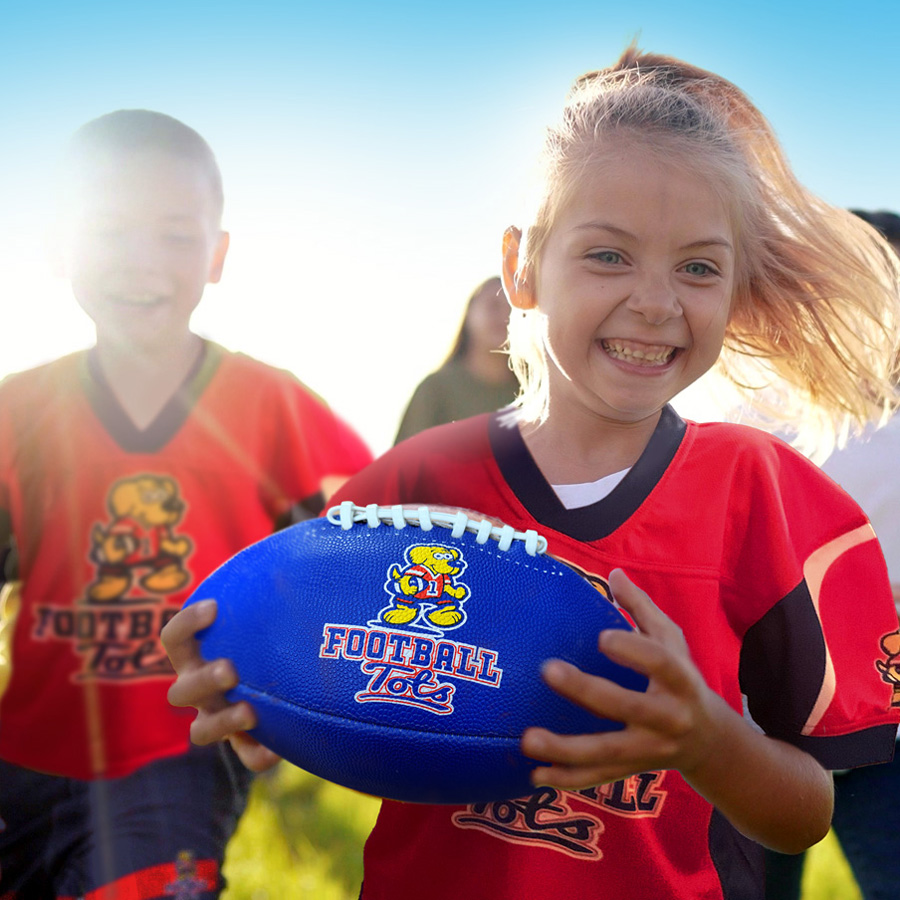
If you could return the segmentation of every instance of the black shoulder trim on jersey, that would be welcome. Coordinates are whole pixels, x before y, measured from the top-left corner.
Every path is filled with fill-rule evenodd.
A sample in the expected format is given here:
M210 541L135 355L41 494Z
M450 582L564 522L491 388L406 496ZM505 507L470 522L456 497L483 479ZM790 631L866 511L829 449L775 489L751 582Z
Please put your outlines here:
M826 649L820 623L805 581L801 582L746 631L742 644L739 667L739 680L751 717L767 734L793 743L807 721L817 701L826 669ZM803 666L797 666L797 647L802 647Z
M7 510L0 508L0 588L7 582L17 580L19 576L18 553L15 538L13 534L11 516Z
M642 504L659 481L674 457L684 437L686 425L670 405L663 408L655 430L642 455L626 476L608 496L591 505L570 510L564 507L536 464L515 425L506 424L499 413L492 414L489 421L489 437L495 458L507 483L532 516L546 526L579 540L589 542L604 538L621 526Z
M15 580L12 575L7 575L7 563L12 555L12 548L8 547L0 547L0 587L2 587L6 582ZM12 565L9 566L12 570Z
M888 762L894 757L897 732L897 725L886 724L850 734L838 736L796 736L788 742L813 756L825 769L843 769Z
M12 518L8 510L0 507L0 552L11 546L13 541Z
M827 666L827 653L820 623L806 584L803 580L746 632L742 645L739 667L739 681L751 717L768 735L785 741L812 755L824 768L839 769L884 762L891 759L897 727L889 724L867 728L847 735L808 736L801 734L819 697Z
M765 895L765 860L762 846L741 834L717 809L713 807L708 830L708 844L710 855L717 872L724 900L757 900Z
M156 453L177 434L208 384L221 361L221 352L215 344L204 341L202 350L180 387L169 400L154 420L144 429L137 428L119 402L102 372L95 348L87 353L81 373L82 383L91 406L108 433L124 451L131 453Z
M306 520L317 518L325 508L325 495L320 491L292 505L289 510L277 519L275 523L275 530L277 531Z

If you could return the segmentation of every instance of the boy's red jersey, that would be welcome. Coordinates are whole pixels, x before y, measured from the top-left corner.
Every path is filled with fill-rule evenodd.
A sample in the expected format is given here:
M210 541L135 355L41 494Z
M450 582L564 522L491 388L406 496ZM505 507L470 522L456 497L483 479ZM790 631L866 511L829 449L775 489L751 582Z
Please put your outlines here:
M0 759L32 769L79 778L123 776L151 760L186 751L192 710L174 710L165 697L174 676L158 635L195 586L230 556L296 515L317 515L323 503L319 487L324 476L354 474L372 457L358 437L293 376L209 343L203 355L181 389L146 430L138 430L120 408L90 353L80 353L11 377L0 386L0 514L8 514L17 543L23 603L14 634L12 680L0 706Z
M532 459L515 426L507 427L498 413L432 429L396 447L344 486L334 501L443 504L481 511L522 530L535 529L548 538L550 553L577 567L602 590L612 568L621 567L683 630L695 662L711 688L770 735L807 750L827 768L843 768L891 759L900 711L881 672L888 656L881 642L898 628L884 561L870 524L853 500L796 451L760 430L734 425L685 423L667 406L644 454L610 495L589 507L565 510ZM385 802L366 848L363 900L411 900L425 893L433 900L473 896L526 900L551 897L587 898L758 898L764 894L762 847L743 837L674 771L657 771L574 793L547 787L519 800L451 808Z

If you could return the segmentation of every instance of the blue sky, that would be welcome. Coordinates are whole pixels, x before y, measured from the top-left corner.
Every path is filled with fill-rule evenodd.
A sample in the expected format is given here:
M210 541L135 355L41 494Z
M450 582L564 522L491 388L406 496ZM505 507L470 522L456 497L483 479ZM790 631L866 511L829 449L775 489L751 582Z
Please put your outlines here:
M895 2L824 3L588 2L414 4L337 2L175 3L4 3L0 47L0 111L4 125L0 156L0 295L11 340L0 357L0 375L89 343L91 330L44 262L41 241L51 202L50 172L63 143L81 122L120 107L147 107L173 114L203 133L219 156L226 186L226 225L232 233L232 249L222 284L210 289L195 322L198 329L225 344L291 369L333 403L380 451L389 443L408 393L448 350L465 300L474 286L497 269L500 233L517 217L523 181L538 148L541 127L555 114L573 77L611 62L634 36L645 49L669 53L718 72L745 89L773 123L801 180L836 205L900 209L898 78L900 5Z

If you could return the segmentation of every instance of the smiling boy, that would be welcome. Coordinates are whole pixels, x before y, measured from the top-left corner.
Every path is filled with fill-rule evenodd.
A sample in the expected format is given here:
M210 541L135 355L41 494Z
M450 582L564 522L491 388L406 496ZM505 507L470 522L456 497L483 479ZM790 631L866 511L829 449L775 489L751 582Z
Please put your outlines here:
M189 748L189 721L165 701L173 674L159 641L159 631L200 581L225 559L289 521L319 513L329 487L368 464L371 454L356 435L294 377L200 338L189 323L207 285L221 278L230 237L222 227L222 179L213 152L199 134L168 115L142 110L122 110L89 122L75 134L67 159L59 265L77 301L96 325L96 347L10 377L0 385L0 546L8 575L19 574L22 603L12 643L12 678L0 705L0 808L8 826L0 836L0 897L93 897L112 887L118 896L157 898L177 879L179 859L192 858L206 898L219 896L223 851L246 801L249 775L227 747Z

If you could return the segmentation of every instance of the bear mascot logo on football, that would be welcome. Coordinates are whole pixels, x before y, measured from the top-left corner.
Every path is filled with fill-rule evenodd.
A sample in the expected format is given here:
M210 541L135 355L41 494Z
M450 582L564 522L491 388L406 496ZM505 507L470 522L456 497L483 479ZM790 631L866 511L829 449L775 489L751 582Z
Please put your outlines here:
M461 604L469 597L469 588L456 580L467 566L458 549L439 545L418 545L409 548L406 553L407 565L402 569L396 565L391 567L385 588L394 598L393 604L380 612L382 621L391 625L413 624L422 616L440 629L450 630L463 624L466 616Z

